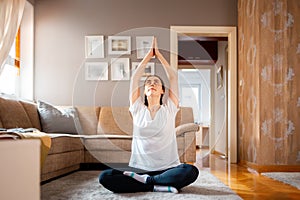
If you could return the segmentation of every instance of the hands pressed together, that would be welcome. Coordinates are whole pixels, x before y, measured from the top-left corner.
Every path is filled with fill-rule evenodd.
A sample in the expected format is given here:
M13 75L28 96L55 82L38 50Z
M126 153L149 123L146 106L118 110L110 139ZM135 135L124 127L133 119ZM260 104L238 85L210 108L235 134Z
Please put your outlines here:
M155 36L152 41L152 43L151 48L147 54L147 56L151 57L150 58L154 56L159 57L161 55L158 48L157 42L157 38Z

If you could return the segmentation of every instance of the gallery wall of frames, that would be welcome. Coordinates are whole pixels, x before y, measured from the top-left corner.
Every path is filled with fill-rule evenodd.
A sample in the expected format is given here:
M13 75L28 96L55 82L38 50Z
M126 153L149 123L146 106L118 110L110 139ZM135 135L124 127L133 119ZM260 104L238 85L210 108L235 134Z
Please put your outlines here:
M107 80L115 81L130 80L130 76L134 71L137 67L139 63L138 61L130 62L130 57L133 51L136 50L136 58L141 61L150 49L152 44L153 36L139 36L135 37L127 36L108 36L106 37L102 35L90 35L85 37L85 80L90 81L109 81ZM149 62L146 67L143 77L144 78L149 75L153 75L155 70L155 62ZM136 39L136 47L132 48L131 43L132 38Z

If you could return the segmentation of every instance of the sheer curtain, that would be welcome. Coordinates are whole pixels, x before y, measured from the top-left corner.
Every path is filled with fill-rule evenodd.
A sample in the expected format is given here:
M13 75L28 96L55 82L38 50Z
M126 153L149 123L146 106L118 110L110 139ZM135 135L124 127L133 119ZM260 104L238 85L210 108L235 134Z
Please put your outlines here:
M4 63L8 55L15 38L21 21L26 0L0 0L0 76L4 65Z

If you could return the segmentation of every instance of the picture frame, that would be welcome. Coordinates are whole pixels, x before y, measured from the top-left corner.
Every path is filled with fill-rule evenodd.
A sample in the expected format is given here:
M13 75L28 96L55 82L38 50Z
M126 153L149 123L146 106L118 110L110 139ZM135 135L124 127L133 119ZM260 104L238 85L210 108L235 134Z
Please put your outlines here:
M216 82L217 88L218 89L219 89L223 87L223 65L220 65L217 70L216 76L217 75L216 79L217 83Z
M85 58L104 58L104 36L100 35L95 35L91 36L85 36Z
M130 71L129 62L129 58L111 58L111 80L115 81L124 80L129 80L130 78Z
M85 80L90 80L95 81L93 80L100 81L108 80L108 63L106 62L86 62L85 65Z
M152 36L137 36L136 39L136 47L137 55L137 59L143 59L150 49L152 45L152 42L154 37Z
M147 76L152 75L156 74L155 73L155 63L153 62L148 62L146 67L145 70L145 71L141 79L141 80L145 80ZM136 71L135 70L138 66L140 62L132 62L132 72Z
M108 36L108 53L111 55L115 55L130 54L131 52L131 37L129 36Z

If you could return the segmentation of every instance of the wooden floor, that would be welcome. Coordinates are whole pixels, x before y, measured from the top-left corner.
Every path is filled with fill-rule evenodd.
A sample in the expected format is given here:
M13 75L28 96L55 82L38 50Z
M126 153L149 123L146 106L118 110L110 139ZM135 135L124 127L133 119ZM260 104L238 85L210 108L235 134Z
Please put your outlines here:
M234 191L243 199L254 199L261 200L263 199L274 200L295 199L300 200L300 191L296 188L272 179L266 177L254 172L249 172L252 170L247 170L247 168L236 164L232 164L228 165L226 159L222 158L218 155L210 155L207 150L197 150L197 160L195 164L199 169L209 169L211 173L215 175L220 180L227 185Z

